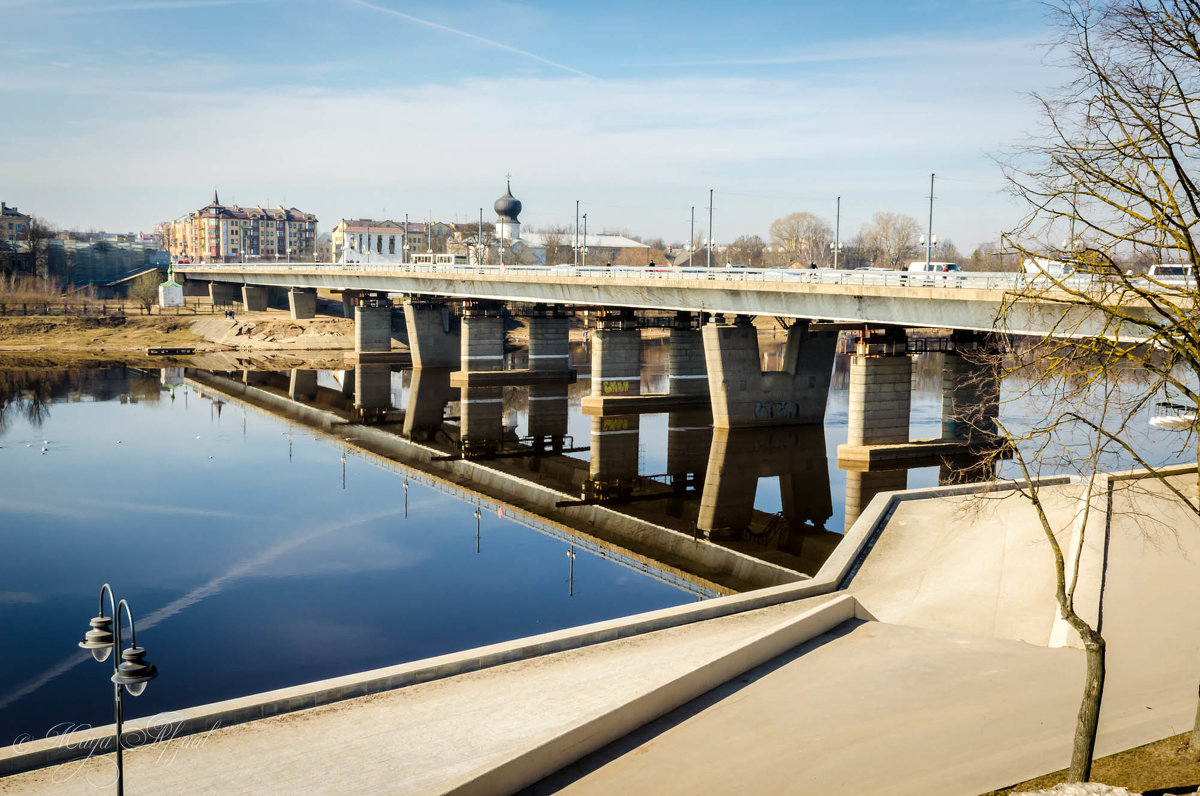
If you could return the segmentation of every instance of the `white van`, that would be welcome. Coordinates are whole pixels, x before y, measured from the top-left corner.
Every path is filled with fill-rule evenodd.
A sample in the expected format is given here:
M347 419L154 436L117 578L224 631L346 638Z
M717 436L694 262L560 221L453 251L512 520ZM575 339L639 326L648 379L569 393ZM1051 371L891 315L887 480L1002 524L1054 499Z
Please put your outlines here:
M1041 257L1024 258L1020 271L1021 281L1025 283L1041 282L1046 283L1062 281L1075 273L1074 265L1061 260Z
M1177 263L1161 263L1150 266L1148 276L1153 279L1194 279L1194 269L1192 265Z
M955 272L961 270L957 263L941 261L932 261L930 262L920 261L910 262L906 270L909 272Z

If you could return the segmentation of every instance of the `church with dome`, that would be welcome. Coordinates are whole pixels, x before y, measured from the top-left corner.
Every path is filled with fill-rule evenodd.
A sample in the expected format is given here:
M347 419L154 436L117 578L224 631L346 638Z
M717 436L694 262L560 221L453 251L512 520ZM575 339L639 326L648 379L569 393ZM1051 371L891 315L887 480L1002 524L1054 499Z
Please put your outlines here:
M575 236L573 232L565 233L529 232L522 236L519 216L523 208L523 203L512 194L510 178L506 183L506 192L494 202L496 236L506 250L539 264L559 265L573 263ZM587 265L605 265L617 262L629 265L646 265L649 260L649 248L644 244L619 234L603 232L599 233L589 232L585 238L580 229L580 246L586 250ZM547 249L559 252L556 262L546 263ZM565 247L565 262L562 254Z

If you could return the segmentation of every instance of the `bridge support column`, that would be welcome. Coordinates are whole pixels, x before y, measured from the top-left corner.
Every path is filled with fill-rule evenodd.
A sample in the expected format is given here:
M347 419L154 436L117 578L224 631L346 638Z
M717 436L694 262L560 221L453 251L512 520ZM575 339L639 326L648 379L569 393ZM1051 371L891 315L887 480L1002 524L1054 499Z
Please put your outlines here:
M548 371L564 372L569 369L568 318L555 314L540 315L527 318L529 340L528 345L529 371Z
M670 332L668 358L669 394L686 395L706 394L708 390L708 382L703 337L699 329L692 326L693 313L685 312L677 312L673 327Z
M909 424L911 401L912 363L906 352L905 332L901 329L893 329L884 334L865 338L859 341L857 353L851 357L850 365L847 446L902 444L909 442Z
M292 369L290 373L289 386L289 398L296 401L311 401L315 399L317 392L317 371L311 370Z
M999 413L1000 379L993 355L987 350L985 342L967 333L955 332L953 337L956 351L943 355L942 372L942 440L961 440L969 442L995 434L997 417Z
M292 320L309 319L314 318L316 311L316 291L312 289L291 288L288 292L289 307Z
M464 307L461 331L461 370L469 372L480 371L496 371L504 369L504 344L505 336L502 306L482 303L469 303Z
M234 286L227 283L209 282L209 296L211 301L214 306L229 306L233 304L234 296Z
M433 304L408 300L403 304L410 351L414 367L457 369L461 360L461 322L446 304Z
M819 424L823 422L837 340L836 332L824 331L812 332L806 322L797 322L789 329L782 371L761 371L756 329L748 316L738 316L733 325L721 322L705 324L703 337L714 428L729 428Z
M360 305L355 308L355 352L359 354L366 353L385 353L391 351L391 307L384 305Z
M359 294L354 291L343 291L341 294L343 317L351 319L354 318L354 309L358 302Z
M260 312L268 309L269 288L265 286L249 285L242 285L242 296L244 311L251 312Z
M584 490L585 497L600 499L619 499L631 493L638 472L640 419L637 415L591 417L589 481ZM630 310L598 313L599 328L594 333L591 344L591 392L593 396L618 395L639 395L641 391L641 333L636 327L636 319Z
M601 317L602 328L597 329L592 337L591 350L591 393L598 396L611 395L639 395L641 391L641 334L634 324L632 313L623 313L607 318Z

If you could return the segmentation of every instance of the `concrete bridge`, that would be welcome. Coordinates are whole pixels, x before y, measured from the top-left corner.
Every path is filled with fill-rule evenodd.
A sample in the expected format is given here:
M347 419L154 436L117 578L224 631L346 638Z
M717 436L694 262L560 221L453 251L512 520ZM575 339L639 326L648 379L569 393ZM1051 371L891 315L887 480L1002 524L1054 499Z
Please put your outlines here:
M1078 336L1084 337L1113 333L1099 315L1045 301L1024 301L1006 308L1006 302L1022 284L1014 273L911 273L885 270L645 268L552 266L495 266L412 264L361 265L317 264L193 264L176 267L175 273L188 279L249 286L270 286L302 290L314 288L523 303L701 312L713 314L765 316L916 328L942 328L988 332L998 329L1014 334ZM1138 328L1119 329L1123 340L1137 339Z
M451 370L450 387L461 388L463 452L485 451L499 420L501 386L532 385L538 400L549 401L576 376L567 366L568 314L586 309L592 328L591 394L584 402L584 411L593 415L591 497L602 500L622 492L633 474L595 464L629 457L603 455L636 444L637 414L706 408L718 430L822 424L839 331L851 328L859 332L851 368L850 434L838 457L865 471L929 456L962 453L988 434L997 412L999 388L994 372L978 356L1003 309L1006 330L1043 333L1052 328L1065 329L1062 305L1028 302L1007 306L1014 275L912 274L898 272L767 269L662 269L430 265L198 265L178 269L191 284L206 282L214 304L229 304L239 283L246 310L266 310L269 289L287 289L293 319L313 317L318 287L341 292L345 314L355 318L355 359L359 365L392 363L393 295L403 294L410 360L418 373L428 369ZM953 328L944 352L945 425L940 440L909 440L911 364L907 328ZM674 311L670 334L670 386L667 394L645 395L640 384L640 310ZM781 367L762 369L753 319L757 314L793 319ZM524 315L529 329L529 367L504 371L504 315ZM1092 329L1088 317L1067 318L1072 334ZM362 405L365 413L381 408Z

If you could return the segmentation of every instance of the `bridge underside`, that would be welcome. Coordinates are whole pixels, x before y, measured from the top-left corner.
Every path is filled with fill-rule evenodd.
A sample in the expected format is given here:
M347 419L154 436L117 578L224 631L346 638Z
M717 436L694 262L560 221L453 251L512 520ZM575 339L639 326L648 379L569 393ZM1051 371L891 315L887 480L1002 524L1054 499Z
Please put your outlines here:
M1015 334L1043 335L1052 330L1063 337L1083 337L1120 332L1121 339L1136 341L1143 332L1133 327L1116 330L1107 327L1102 313L1050 303L1024 302L1005 308L1008 292L1001 289L965 288L812 283L797 281L733 281L702 278L654 278L653 271L639 277L543 274L487 272L448 275L358 267L324 266L252 267L195 265L175 271L188 279L294 288L321 288L474 300L772 316L910 327L987 331L1001 330Z

